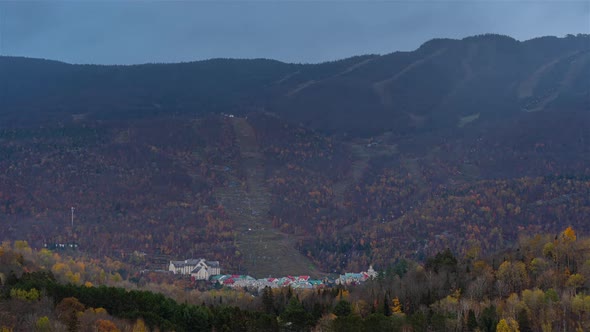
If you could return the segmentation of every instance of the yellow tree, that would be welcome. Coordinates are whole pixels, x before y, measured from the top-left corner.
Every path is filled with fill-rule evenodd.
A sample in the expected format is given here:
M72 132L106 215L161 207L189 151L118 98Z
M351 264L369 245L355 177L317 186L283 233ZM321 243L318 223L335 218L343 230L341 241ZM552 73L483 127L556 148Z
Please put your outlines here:
M545 299L545 295L543 291L539 289L529 290L531 289L527 289L522 292L522 299L529 311L533 314L531 315L540 316L544 305Z
M577 293L577 289L583 286L585 281L585 279L583 275L577 273L575 274L570 275L566 282L566 286L570 289L572 295L574 295Z
M398 298L396 296L394 299L393 297L391 309L392 313L402 313L402 307L400 302Z
M577 237L575 232L571 226L565 229L562 233L558 242L556 248L558 255L558 260L559 265L566 265L563 267L563 271L572 271L574 268L574 255L576 248L576 243Z
M148 330L148 329L145 323L142 319L137 319L136 323L133 325L132 332L147 332Z
M525 288L528 282L528 275L526 270L526 266L523 262L517 261L516 262L504 261L499 267L497 272L497 276L500 288L504 296L511 293L518 293Z
M511 318L507 318L505 319L501 319L497 325L496 330L496 332L520 332L518 324L518 322Z
M35 330L38 332L47 332L51 331L51 324L49 319L47 316L43 316L43 317L38 318L35 324Z
M17 298L22 300L31 301L35 301L39 300L41 294L40 293L37 289L33 288L31 290L27 291L22 289L14 288L10 290L10 294L11 298Z
M519 298L519 297L516 293L512 293L508 298L506 301L505 312L506 313L512 318L516 318L518 311L524 307L524 305Z
M564 242L572 242L576 241L577 237L575 232L571 226L569 227L567 227L562 234L562 238Z

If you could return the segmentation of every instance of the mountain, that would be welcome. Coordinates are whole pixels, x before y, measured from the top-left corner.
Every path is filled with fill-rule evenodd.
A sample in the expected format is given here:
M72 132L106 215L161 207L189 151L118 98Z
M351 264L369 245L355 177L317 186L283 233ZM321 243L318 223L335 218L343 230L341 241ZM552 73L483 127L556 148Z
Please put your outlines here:
M430 131L453 128L472 116L487 120L518 114L523 111L530 112L546 109L556 109L569 103L588 108L588 87L590 83L590 36L583 36L559 39L548 37L521 42L505 36L486 35L458 40L431 40L412 52L401 52L360 60L343 71L320 80L306 80L298 83L297 88L285 87L287 97L276 101L282 114L322 130L379 132L392 130L398 132Z
M590 36L544 37L521 42L505 36L483 35L458 40L444 39L431 40L413 52L398 52L381 56L371 55L355 57L333 62L309 65L288 64L264 59L248 60L221 59L175 64L151 64L128 66L71 65L53 61L6 57L0 58L0 76L7 78L0 81L0 106L3 123L26 123L30 121L70 121L72 115L82 115L96 119L149 117L174 114L186 116L221 112L242 114L260 109L279 114L287 120L298 122L323 131L369 135L391 130L402 132L450 128L475 116L490 120L519 113L555 109L565 105L589 106L588 87L590 83Z
M219 59L188 63L123 66L72 65L48 60L0 57L0 220L0 233L6 239L25 239L34 246L74 240L89 254L128 257L134 250L148 254L141 267L157 267L167 260L197 256L220 260L226 271L251 273L255 275L300 274L364 270L371 262L384 268L404 257L421 259L447 248L477 257L479 252L493 252L529 232L556 232L571 224L581 233L588 232L590 209L590 35L539 38L521 42L505 36L485 35L456 40L440 39L427 42L415 51L362 56L321 64L288 64L265 59L247 60ZM76 206L74 227L70 220L70 206Z

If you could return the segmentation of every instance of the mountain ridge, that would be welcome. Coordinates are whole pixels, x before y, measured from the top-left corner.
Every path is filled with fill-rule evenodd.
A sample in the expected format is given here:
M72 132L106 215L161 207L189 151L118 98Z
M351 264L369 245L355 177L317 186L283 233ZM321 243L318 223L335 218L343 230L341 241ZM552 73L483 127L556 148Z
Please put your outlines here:
M267 59L213 59L173 64L150 64L115 66L97 65L73 65L45 60L0 57L0 73L11 80L0 80L0 118L3 122L24 125L36 118L39 122L70 121L73 114L82 114L95 119L122 119L174 115L187 117L212 113L232 113L245 114L254 110L263 110L277 114L285 119L330 132L369 135L389 131L413 131L420 128L437 129L445 119L436 114L451 116L454 121L477 112L468 110L489 104L480 115L485 118L492 110L518 110L533 101L542 109L568 102L585 102L584 87L590 66L585 60L572 73L570 85L579 88L568 94L557 92L543 104L536 100L543 92L537 83L529 86L540 91L527 91L526 98L519 98L512 85L523 82L543 66L555 61L552 67L566 67L590 51L590 36L542 37L520 42L510 37L498 35L482 35L456 39L432 39L413 51L359 56L317 64L293 64ZM546 72L538 72L536 80L544 87L555 73L550 66ZM19 96L22 90L28 90L27 96Z
M121 67L71 65L33 60L11 67L0 57L0 218L0 233L7 239L24 239L37 248L48 240L63 241L75 238L88 253L124 257L137 250L161 259L196 256L223 261L227 271L269 275L282 253L293 258L283 266L294 273L321 271L361 271L371 263L384 268L405 257L421 259L448 247L460 253L476 247L489 253L518 238L520 232L557 231L570 224L582 233L589 232L590 140L590 35L548 38L519 42L506 36L484 35L461 40L430 40L415 51L355 57L323 64L300 65L261 60L216 60L178 65L148 65ZM75 205L78 221L75 228L68 226L70 207ZM254 204L245 209L239 205L246 199Z

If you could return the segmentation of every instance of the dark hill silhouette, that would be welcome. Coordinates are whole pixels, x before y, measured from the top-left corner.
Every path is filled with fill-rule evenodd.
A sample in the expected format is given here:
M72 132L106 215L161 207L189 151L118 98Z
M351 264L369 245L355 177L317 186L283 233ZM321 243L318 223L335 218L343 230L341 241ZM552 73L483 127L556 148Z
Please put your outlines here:
M8 57L0 58L0 118L4 124L55 121L68 122L73 114L82 114L95 119L128 119L167 115L188 116L220 112L244 114L250 111L263 109L287 119L324 131L370 135L390 130L408 132L455 127L463 118L477 115L482 120L513 115L523 111L535 111L558 108L564 105L587 107L590 82L590 36L544 37L521 42L501 35L481 35L460 40L444 39L430 40L413 52L398 52L380 56L366 55L327 63L304 65L261 59L250 60L220 59L174 64L150 64L127 66L72 65L44 60Z
M429 130L456 126L462 117L480 113L480 119L509 116L522 111L556 108L565 103L576 103L588 105L588 93L590 85L590 36L563 38L541 38L524 42L519 42L509 37L490 35L456 40L434 40L426 43L414 52L399 52L375 58L345 74L328 78L294 94L279 99L274 109L287 117L309 124L315 128L342 131L366 130L372 132L385 130L406 131L423 128Z

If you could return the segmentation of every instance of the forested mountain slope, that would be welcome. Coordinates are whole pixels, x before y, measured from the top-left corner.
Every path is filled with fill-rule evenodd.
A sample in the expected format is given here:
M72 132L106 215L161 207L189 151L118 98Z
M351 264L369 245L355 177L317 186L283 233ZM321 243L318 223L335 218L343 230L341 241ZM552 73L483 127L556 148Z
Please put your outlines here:
M590 36L544 37L521 42L505 36L485 35L456 40L446 39L431 40L415 51L354 57L329 63L301 65L261 59L251 60L218 59L178 64L151 64L128 66L73 65L46 60L0 57L0 117L4 124L39 122L70 121L73 115L95 119L129 119L162 115L190 116L220 112L244 114L250 111L263 109L323 131L344 132L368 135L390 130L401 132L452 128L474 117L490 120L506 117L522 111L554 110L564 106L589 107L588 87L590 83Z
M546 37L520 42L504 36L488 35L456 40L432 40L415 51L356 57L324 64L299 65L267 60L211 60L191 63L126 66L89 66L20 58L0 58L0 232L2 239L24 239L37 248L48 242L77 241L87 253L124 257L137 250L149 255L143 266L154 267L170 258L204 257L221 260L225 271L268 274L284 254L294 273L364 270L371 262L382 267L393 264L401 257L423 258L446 248L466 254L472 251L493 252L516 240L523 232L556 232L571 224L583 234L589 231L590 205L590 36L581 35L562 38ZM76 207L74 228L70 223L70 206Z

